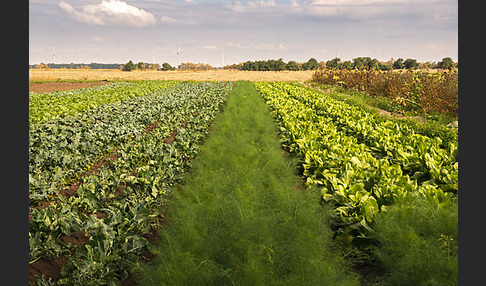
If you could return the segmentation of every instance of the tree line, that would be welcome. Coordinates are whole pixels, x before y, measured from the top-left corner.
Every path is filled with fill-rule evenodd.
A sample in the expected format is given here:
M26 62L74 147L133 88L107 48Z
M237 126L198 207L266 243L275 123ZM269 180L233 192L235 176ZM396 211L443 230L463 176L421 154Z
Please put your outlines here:
M346 69L350 70L353 69L382 70L405 69L414 69L418 68L431 69L449 69L458 67L458 63L453 62L452 58L448 57L443 58L442 60L436 63L432 62L419 63L416 59L408 58L404 60L403 58L399 58L395 60L393 58L386 62L381 62L376 59L373 59L369 57L359 57L349 61L341 61L340 58L335 58L326 62L324 67L329 68Z
M325 62L323 61L319 62L314 58L310 58L307 62L299 63L292 60L286 63L281 58L277 60L271 60L249 61L243 63L227 66L224 68L229 68L242 70L265 71L277 71L288 70L292 71L299 70L314 70L320 68L349 69L348 70L356 69L381 70L404 69L408 69L425 68L429 69L433 68L438 69L449 69L457 67L459 65L453 62L452 58L448 57L444 58L438 63L432 62L420 63L415 59L410 58L406 59L400 58L396 60L392 59L386 62L382 62L376 59L373 59L369 57L359 57L352 60L343 61L339 58L332 59Z
M298 62L291 60L286 63L282 58L266 60L248 61L241 63L223 66L224 69L231 69L251 71L281 71L286 70L290 71L309 70L313 70L321 68L352 69L384 70L425 68L426 69L449 69L458 67L458 63L456 63L449 57L444 58L438 62L431 62L419 63L416 59L408 58L404 60L403 58L394 59L384 62L368 57L358 57L351 60L343 61L339 58L335 58L327 61L322 61L318 62L315 58L311 58L306 62ZM57 69L119 69L124 71L141 70L159 70L163 71L170 70L175 70L176 68L165 62L161 65L157 63L138 62L136 64L131 60L125 64L105 64L101 63L79 64L69 63L71 64L58 64L50 63L46 64L42 63L28 66L32 68L46 69L50 68ZM207 70L214 69L210 64L185 62L178 65L177 69L183 70Z

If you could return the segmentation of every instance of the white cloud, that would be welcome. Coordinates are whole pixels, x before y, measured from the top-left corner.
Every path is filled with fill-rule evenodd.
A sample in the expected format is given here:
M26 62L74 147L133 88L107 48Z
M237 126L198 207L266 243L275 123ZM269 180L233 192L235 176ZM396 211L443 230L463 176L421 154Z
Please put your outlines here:
M161 18L161 22L164 23L169 24L173 24L177 23L177 20L171 17L165 16L164 16Z
M240 11L257 10L263 8L275 7L279 7L280 6L276 4L274 0L270 0L266 1L264 0L260 0L258 1L249 1L244 4L243 4L239 1L230 2L227 6L228 7L232 10L235 11Z
M150 13L119 0L102 0L100 4L96 5L86 5L81 8L81 10L77 10L71 5L61 0L58 5L62 9L72 16L78 21L90 24L97 25L126 26L143 27L157 23L155 17Z
M271 0L266 1L262 0L258 1L250 1L247 3L248 7L254 8L267 7L275 7L276 5L275 1Z

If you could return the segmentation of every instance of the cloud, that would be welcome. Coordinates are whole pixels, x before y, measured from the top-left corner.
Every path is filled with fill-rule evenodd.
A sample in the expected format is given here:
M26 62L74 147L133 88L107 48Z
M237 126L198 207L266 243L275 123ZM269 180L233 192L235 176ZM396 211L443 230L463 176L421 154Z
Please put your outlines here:
M173 24L177 23L177 20L171 17L165 16L164 16L161 18L161 22L164 23L169 24Z
M241 11L256 10L263 8L274 7L278 7L274 0L270 0L266 1L264 0L261 0L257 1L249 1L244 4L243 4L239 1L230 2L228 5L225 5L231 9L231 10L241 12Z
M62 9L72 16L78 21L94 25L126 26L143 27L157 23L155 17L150 13L119 0L102 0L100 4L96 5L86 5L81 8L81 10L77 10L71 5L61 0L58 5Z
M247 3L248 7L254 8L269 7L275 7L276 5L276 4L273 0L263 1L265 0L262 0L258 1L250 1Z

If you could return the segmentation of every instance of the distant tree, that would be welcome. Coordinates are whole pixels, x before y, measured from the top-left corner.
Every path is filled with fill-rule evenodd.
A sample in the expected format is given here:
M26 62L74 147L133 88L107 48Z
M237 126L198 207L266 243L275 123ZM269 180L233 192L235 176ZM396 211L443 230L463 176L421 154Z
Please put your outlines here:
M208 65L210 64L197 63L193 63L188 62L184 63L181 63L178 67L178 69L193 70L205 70L212 69L212 66Z
M353 61L354 68L359 69L364 69L365 67L365 58L363 57L357 57L359 58L354 58Z
M143 62L139 62L137 65L137 69L138 69L142 70L146 68L146 64Z
M136 69L136 67L134 63L130 60L129 62L124 65L122 70L125 71L131 71Z
M319 68L319 64L317 60L314 58L310 58L307 63L307 65L308 69L313 70Z
M256 63L252 61L247 61L243 63L241 69L244 70L256 70Z
M47 64L41 63L35 66L37 67L34 68L41 69L48 69L50 68Z
M154 70L160 69L160 65L158 64L150 64L148 67L149 69Z
M341 62L340 58L334 58L334 59L326 61L326 67L329 68L340 68L340 62Z
M447 57L445 58L444 58L439 62L437 64L437 68L442 69L449 69L454 67L454 63L452 59L453 58Z
M340 64L340 68L341 66L342 68L350 70L354 68L354 66L352 62L348 60Z
M161 70L165 71L169 70L173 70L176 69L169 64L165 62L162 64L162 66Z
M286 65L286 69L291 71L295 71L299 70L299 67L296 61L290 60L292 61L289 61Z
M232 65L228 65L224 66L224 69L239 69L241 68L240 64L230 64Z
M360 57L353 59L354 68L361 69L369 69L367 70L377 69L378 67L378 60L376 59L372 59L369 57Z
M380 62L378 62L378 69L381 70L392 70L392 64L388 63Z
M399 58L393 62L393 69L403 69L404 67L403 59L401 58Z
M407 58L409 59L406 59L403 63L406 69L408 69L417 68L418 66L417 60L415 59Z
M282 60L284 59L280 58L276 61L275 66L275 70L280 71L285 70L286 68L286 63Z

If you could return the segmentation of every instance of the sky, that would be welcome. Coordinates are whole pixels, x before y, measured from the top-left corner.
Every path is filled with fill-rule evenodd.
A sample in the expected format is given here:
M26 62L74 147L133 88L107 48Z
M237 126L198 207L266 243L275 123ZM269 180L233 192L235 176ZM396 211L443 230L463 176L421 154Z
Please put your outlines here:
M182 62L205 63L216 67L248 61L265 60L282 58L286 62L290 61L307 62L311 57L324 62L337 57L343 60L351 60L357 57L369 57L384 61L401 58L413 58L420 62L433 61L437 62L447 56L458 62L458 0L448 0L221 0L49 0L29 0L29 64L48 63L125 63L129 61L177 65Z

